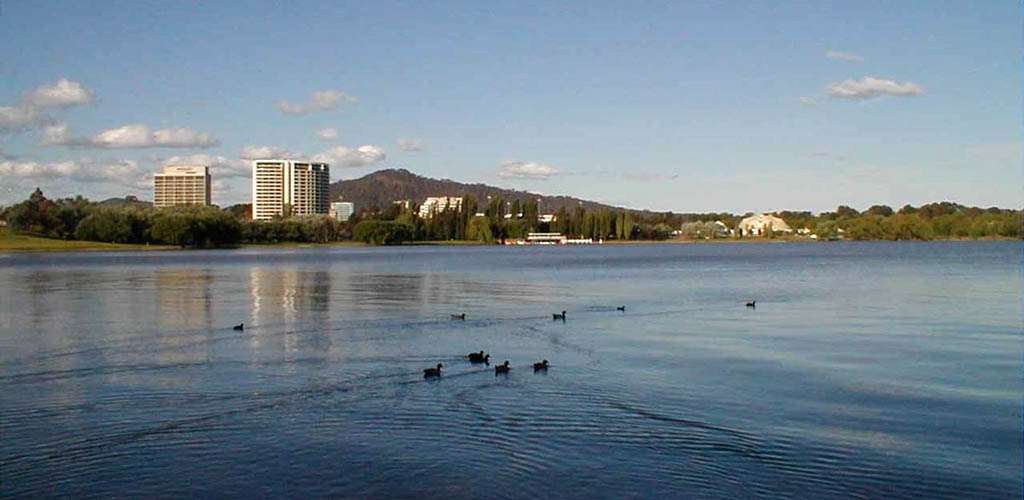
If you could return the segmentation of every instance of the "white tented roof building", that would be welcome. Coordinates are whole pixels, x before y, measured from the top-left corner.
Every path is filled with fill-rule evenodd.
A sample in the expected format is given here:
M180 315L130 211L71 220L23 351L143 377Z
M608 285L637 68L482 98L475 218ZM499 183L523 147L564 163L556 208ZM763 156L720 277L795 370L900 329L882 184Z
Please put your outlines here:
M762 236L766 234L769 228L774 232L792 233L792 230L784 220L773 215L767 214L759 214L745 218L739 223L738 227L741 236Z

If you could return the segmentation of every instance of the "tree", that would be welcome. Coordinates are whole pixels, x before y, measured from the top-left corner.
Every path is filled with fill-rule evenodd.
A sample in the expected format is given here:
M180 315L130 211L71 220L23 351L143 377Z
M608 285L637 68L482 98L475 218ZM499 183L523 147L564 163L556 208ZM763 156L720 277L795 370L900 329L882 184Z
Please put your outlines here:
M367 220L357 223L353 230L353 238L359 241L377 245L396 245L408 240L410 236L410 228L404 224L397 223L392 221Z
M536 232L538 227L539 213L538 203L536 199L528 199L523 206L523 217L526 221L528 226L528 232Z
M837 217L841 218L846 217L854 217L860 214L859 212L851 207L845 205L841 205L837 208L836 213Z
M623 239L628 240L633 238L633 234L635 227L635 223L632 214L626 211L623 221Z
M494 233L491 227L491 221L486 217L481 217L475 216L470 219L466 230L467 238L471 240L484 242L489 244L495 242Z
M894 213L893 209L886 205L874 205L869 207L865 214L871 215L887 217L893 215Z

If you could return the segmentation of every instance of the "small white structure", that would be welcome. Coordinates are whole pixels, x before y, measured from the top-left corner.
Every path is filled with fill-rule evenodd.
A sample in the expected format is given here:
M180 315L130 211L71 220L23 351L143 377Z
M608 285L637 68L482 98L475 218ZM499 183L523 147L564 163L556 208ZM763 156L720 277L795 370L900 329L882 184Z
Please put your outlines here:
M330 203L329 216L343 222L348 220L355 211L353 202L338 201Z
M570 238L560 233L528 233L527 239L506 240L506 245L580 245L585 244L587 245L596 243L592 238ZM603 240L598 240L597 244L603 244Z
M738 228L742 237L751 237L764 236L769 230L775 233L792 233L793 231L783 219L769 214L760 214L745 218L739 223Z

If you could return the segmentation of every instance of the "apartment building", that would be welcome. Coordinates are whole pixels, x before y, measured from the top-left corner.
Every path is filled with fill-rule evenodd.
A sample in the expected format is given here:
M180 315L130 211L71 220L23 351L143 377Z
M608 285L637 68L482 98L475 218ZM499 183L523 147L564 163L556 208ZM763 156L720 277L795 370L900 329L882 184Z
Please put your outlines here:
M211 205L211 177L207 166L193 166L177 165L165 167L162 172L154 175L154 206L159 208L176 205Z
M314 163L285 160L255 160L252 169L252 214L254 220L268 220L278 216L327 214L329 210L328 195L330 178L328 165L324 163Z
M419 206L419 218L431 218L435 214L449 210L458 210L462 207L463 197L452 197L444 196L442 197L429 197Z

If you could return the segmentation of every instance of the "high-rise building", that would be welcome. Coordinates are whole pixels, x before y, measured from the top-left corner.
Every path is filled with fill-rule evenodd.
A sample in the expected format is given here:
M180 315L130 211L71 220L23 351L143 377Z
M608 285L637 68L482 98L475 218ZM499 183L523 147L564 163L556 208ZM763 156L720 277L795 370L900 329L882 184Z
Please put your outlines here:
M324 163L314 163L285 160L255 160L253 164L252 193L252 217L257 220L268 220L276 216L328 214L329 166Z
M348 221L351 216L354 212L354 203L350 202L339 201L330 203L329 217L330 216L340 221Z
M175 205L211 205L211 179L208 167L204 166L166 166L162 172L154 175L154 207L163 207Z

